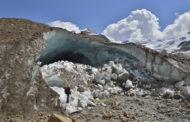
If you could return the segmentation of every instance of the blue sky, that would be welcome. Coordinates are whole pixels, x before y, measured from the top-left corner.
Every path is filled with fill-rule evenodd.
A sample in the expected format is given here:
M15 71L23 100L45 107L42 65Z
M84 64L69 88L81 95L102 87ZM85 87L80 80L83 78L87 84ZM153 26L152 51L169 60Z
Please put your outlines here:
M190 0L0 0L0 17L9 17L24 18L43 23L48 23L56 20L67 21L71 22L75 24L81 28L91 28L96 31L100 33L111 23L115 23L120 20L127 17L132 11L139 9L146 9L150 11L154 14L159 18L159 24L162 30L168 25L173 23L176 18L175 13L182 14L190 10Z

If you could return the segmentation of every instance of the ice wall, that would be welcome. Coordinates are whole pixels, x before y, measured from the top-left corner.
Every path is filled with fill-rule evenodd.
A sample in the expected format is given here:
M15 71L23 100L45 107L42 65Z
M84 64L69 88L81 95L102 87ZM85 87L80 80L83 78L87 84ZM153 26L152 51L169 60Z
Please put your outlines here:
M178 62L171 58L167 56L152 50L132 43L128 44L118 44L106 42L99 40L89 36L85 36L80 34L76 34L62 30L57 30L55 31L49 32L44 35L44 38L48 41L48 45L41 55L38 60L42 62L42 65L51 63L60 60L66 60L78 63L88 64L94 66L100 66L109 60L113 60L117 58L124 58L132 65L139 67L143 67L150 72L152 76L159 80L164 81L168 83L174 83L183 80L190 84L190 75L189 71L180 66Z

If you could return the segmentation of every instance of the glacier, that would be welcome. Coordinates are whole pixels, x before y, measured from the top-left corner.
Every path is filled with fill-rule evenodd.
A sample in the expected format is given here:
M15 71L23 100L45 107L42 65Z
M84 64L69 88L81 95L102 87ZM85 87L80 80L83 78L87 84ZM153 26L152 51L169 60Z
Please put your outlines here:
M42 62L42 65L49 64L61 60L67 60L76 63L80 63L89 65L97 67L102 66L107 62L114 60L119 58L124 59L131 65L135 67L140 67L149 72L152 76L158 80L168 83L175 83L179 81L183 80L189 84L190 84L190 77L189 73L188 68L181 63L170 56L139 45L132 43L123 44L113 43L107 42L87 35L77 34L63 30L55 30L44 34L44 39L48 41L48 45L37 60Z

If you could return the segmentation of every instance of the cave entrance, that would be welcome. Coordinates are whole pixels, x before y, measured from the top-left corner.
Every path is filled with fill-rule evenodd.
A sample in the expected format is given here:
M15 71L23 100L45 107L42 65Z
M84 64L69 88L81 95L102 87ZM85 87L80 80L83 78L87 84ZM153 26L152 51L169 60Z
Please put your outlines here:
M79 52L73 51L66 51L64 52L58 53L54 53L54 55L51 55L51 57L46 56L42 58L44 59L39 59L42 63L42 65L41 66L49 64L60 61L64 60L65 61L71 61L69 62L84 64L93 66L91 65L93 65L89 59L83 54Z

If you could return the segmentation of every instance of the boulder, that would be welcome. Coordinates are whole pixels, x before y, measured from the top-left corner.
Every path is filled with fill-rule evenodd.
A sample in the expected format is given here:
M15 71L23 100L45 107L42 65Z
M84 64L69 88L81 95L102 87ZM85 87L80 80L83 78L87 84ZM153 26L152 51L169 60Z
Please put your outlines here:
M145 92L141 89L140 89L136 91L136 96L145 96L147 95L143 93Z
M177 82L175 85L175 87L179 89L180 88L184 85L185 85L185 81L179 81L181 82Z
M104 79L106 83L106 84L110 82L111 81L111 77L112 71L111 67L108 66L110 65L105 64L103 68L102 67L101 71L103 75L102 79Z
M94 98L103 98L102 92L100 90L96 89L97 90L94 90L92 94Z
M182 94L186 97L190 97L190 86L185 86L181 88L181 90Z
M110 87L107 89L110 94L118 94L122 92L122 89L121 88L116 86L117 87Z
M96 68L91 68L87 69L87 72L91 75L95 75L98 71L98 69Z
M106 82L105 80L97 80L96 82L99 84L104 86Z
M49 117L48 122L72 122L72 119L71 119L67 117L65 117L61 115L55 114L53 114Z
M85 88L81 85L78 86L78 91L80 92L84 92L85 90Z
M122 84L124 88L128 89L133 87L132 81L130 80L128 80Z
M106 84L110 82L111 80L111 72L110 74L108 73L102 73L104 74L103 79L104 79Z
M102 97L109 97L109 94L108 90L104 90L102 95L104 96Z
M112 73L115 73L119 75L120 74L124 72L125 70L122 66L121 64L114 64L112 67Z
M128 78L129 80L131 76L130 76L129 72L125 70L125 71L118 75L117 81L119 81L121 83L125 82Z
M111 75L111 80L116 81L118 77L119 76L115 73L114 73L112 74Z
M104 75L103 73L97 72L94 78L94 82L98 84L105 85L105 80L103 79Z
M162 97L167 98L173 98L174 94L174 91L168 88L161 88L159 92Z

